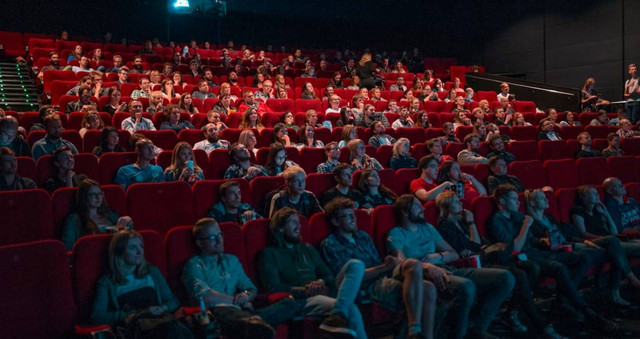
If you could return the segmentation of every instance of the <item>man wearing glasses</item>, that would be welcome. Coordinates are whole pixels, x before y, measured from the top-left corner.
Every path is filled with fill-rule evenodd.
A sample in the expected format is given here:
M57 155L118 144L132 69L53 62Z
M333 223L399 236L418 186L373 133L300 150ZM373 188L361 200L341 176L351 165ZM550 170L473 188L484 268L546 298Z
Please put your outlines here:
M156 129L151 120L146 118L142 117L143 107L142 102L137 100L131 100L129 103L129 110L132 116L122 121L121 128L128 131L132 134L137 131L142 130L156 130Z
M194 226L192 230L193 239L198 248L200 253L189 260L185 265L183 272L182 281L190 298L195 301L200 300L206 307L211 308L220 326L223 335L238 338L273 338L275 332L270 325L274 326L292 318L297 309L295 302L292 298L285 298L270 306L255 311L252 302L257 293L256 287L243 270L242 264L236 256L224 253L224 236L216 220L212 218L201 218Z
M316 172L319 173L332 173L336 166L340 163L339 159L341 155L341 151L336 142L331 142L326 144L324 148L327 159L326 161L318 165Z

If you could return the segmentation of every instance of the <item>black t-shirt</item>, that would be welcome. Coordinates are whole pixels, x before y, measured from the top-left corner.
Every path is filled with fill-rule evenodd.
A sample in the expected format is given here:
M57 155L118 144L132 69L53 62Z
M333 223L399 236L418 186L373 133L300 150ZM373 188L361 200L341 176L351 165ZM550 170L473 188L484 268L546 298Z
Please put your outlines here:
M342 197L347 198L355 202L357 208L361 208L365 203L364 197L360 191L354 190L350 188L346 195L342 194L337 188L338 187L333 187L327 191L322 195L320 200L321 206L323 206L332 200L337 197Z

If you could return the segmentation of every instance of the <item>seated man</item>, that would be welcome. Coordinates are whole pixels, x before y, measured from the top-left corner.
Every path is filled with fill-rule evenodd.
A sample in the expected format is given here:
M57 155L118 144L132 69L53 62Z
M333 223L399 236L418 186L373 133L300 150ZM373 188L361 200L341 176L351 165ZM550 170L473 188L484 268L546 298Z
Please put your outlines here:
M120 87L125 83L129 83L128 78L129 71L127 67L125 66L123 67L121 67L117 72L118 76L118 80L116 82L119 88Z
M408 110L400 110L399 113L399 118L392 123L391 127L395 130L399 128L406 128L413 127L414 123L412 119L410 118L410 114Z
M87 86L81 86L78 90L78 97L79 95L78 101L73 101L68 103L64 111L68 114L72 112L78 111L82 111L86 107L98 108L95 102L91 101L92 96L92 89Z
M77 154L78 152L74 144L61 138L61 134L64 129L62 126L61 117L57 114L49 114L44 119L45 130L48 132L45 137L35 142L32 147L32 154L34 161L37 161L41 156L54 153L53 152L57 149L63 146L67 146L73 154Z
M300 220L293 208L286 207L279 210L272 215L270 223L271 246L267 247L259 254L257 265L261 282L268 293L283 292L289 293L302 303L302 313L307 316L328 316L320 326L320 329L338 334L350 335L359 338L367 338L360 310L354 303L365 271L364 265L361 261L354 259L349 260L342 268L336 278L322 260L320 255L311 244L301 242L301 229Z
M334 232L321 242L321 252L325 260L334 274L338 274L346 263L351 259L357 259L363 262L365 266L365 272L361 290L387 308L396 312L400 311L404 305L408 320L408 338L434 338L434 320L437 296L433 283L423 279L423 271L421 263L414 259L408 259L401 261L396 257L388 255L382 261L372 240L366 232L357 229L357 225L353 202L345 198L337 197L326 205L326 217L335 228Z
M396 83L391 85L389 88L390 91L403 91L403 92L407 90L407 88L405 84L404 76L399 75L396 79Z
M323 211L316 197L312 192L305 190L306 182L306 173L301 167L295 166L289 166L283 173L285 181L285 188L279 191L272 197L269 212L270 218L279 210L285 207L290 207L294 209L300 214L309 219L315 213Z
M129 102L129 110L132 116L122 121L121 128L128 131L132 134L137 131L142 130L156 130L155 126L151 120L143 117L143 106L142 102L134 99Z
M215 149L229 149L230 145L229 141L222 139L220 140L218 127L213 123L209 123L203 128L204 132L205 140L200 141L195 144L193 148L194 150L201 149L205 151L208 155Z
M125 191L129 185L136 183L145 183L164 182L164 175L161 167L150 163L156 157L155 147L150 140L142 138L135 143L135 149L137 153L137 159L135 163L123 166L119 169L115 178L114 183L121 185Z
M339 160L341 153L340 149L337 142L333 141L324 146L325 153L327 160L317 166L316 173L332 173L336 166L340 163Z
M447 143L450 142L461 142L455 135L455 128L452 122L447 122L442 125L443 126L443 130L444 138Z
M608 147L604 149L603 150L602 152L604 157L619 156L624 156L625 152L620 148L620 140L621 142L620 136L615 133L610 133L607 135Z
M46 181L44 188L51 194L57 189L67 187L78 187L81 181L87 178L84 174L77 175L74 171L75 160L72 151L66 146L62 146L53 152L52 156L54 173L53 176Z
M420 173L420 177L411 181L410 186L410 192L416 196L423 203L434 200L438 194L446 190L451 190L455 184L449 181L446 181L438 185L436 181L438 177L438 169L439 163L436 156L433 154L429 154L420 159L418 166L418 170Z
M265 113L273 113L272 109L268 107L265 103L260 100L255 99L253 91L248 89L248 90L243 91L243 101L240 105L238 109L238 113L244 113L247 109L252 108L256 109L257 113L261 116Z
M254 338L273 338L275 333L272 327L293 317L297 309L294 300L290 298L284 298L279 302L259 310L254 309L252 302L257 293L257 288L245 273L241 263L237 257L231 254L224 253L224 238L217 221L210 218L202 218L196 222L192 230L193 239L199 250L199 254L191 258L185 265L183 270L182 281L189 297L195 305L199 299L207 306L211 308L220 326L223 335L231 337Z
M264 80L262 84L263 88L259 91L254 92L254 98L260 100L264 102L267 102L267 100L275 97L274 95L274 91L272 82L269 80Z
M482 156L478 153L480 142L480 138L476 133L472 133L465 136L464 141L467 148L459 152L457 156L457 160L460 165L469 165L484 164L488 163L488 159Z
M346 198L352 200L355 204L355 208L372 209L371 205L364 200L364 197L360 191L350 188L353 184L353 180L352 176L353 172L352 168L347 164L343 163L338 165L337 165L333 171L333 175L337 185L323 193L320 199L321 206L324 206L335 198L340 197Z
M605 191L605 197L604 204L619 232L630 231L640 231L640 205L634 198L628 198L625 202L624 198L627 193L626 189L622 182L618 178L610 177L603 180L603 187Z
M145 98L149 98L151 96L152 90L152 86L150 81L147 77L143 77L139 79L139 85L140 89L137 89L133 91L130 95L131 99Z
M430 153L434 155L439 165L440 164L447 161L453 161L455 160L452 156L447 154L443 154L443 150L446 144L446 140L442 137L436 137L438 138L433 138L426 141L425 144Z
M31 156L31 149L28 143L23 136L18 134L19 125L18 121L15 117L11 116L6 116L0 120L0 147L6 147L12 150L15 154L15 156Z
M220 201L214 204L208 211L206 216L221 222L236 222L243 225L246 221L257 219L261 217L250 204L242 202L240 186L238 182L229 180L221 184L218 189Z
M486 331L500 308L501 303L509 296L514 286L515 278L507 270L482 268L478 269L470 268L454 269L448 270L447 264L458 259L458 254L424 218L424 207L413 195L405 194L397 199L394 205L394 213L398 226L390 230L386 241L388 253L402 260L409 259L422 260L422 267L425 274L435 285L439 291L455 298L453 308L450 312L453 320L451 338L464 338L469 328L469 337L476 338L495 338ZM476 298L476 309L471 312Z
M83 72L90 72L94 70L90 67L89 60L86 56L82 56L79 61L79 66L68 66L64 69L66 69L70 68L74 73Z
M7 147L2 147L0 150L0 191L11 191L18 190L35 189L37 187L34 181L30 179L21 177L17 172L18 168L15 152Z
M493 194L493 192L499 185L508 184L512 185L519 194L525 191L525 188L520 180L515 176L506 174L508 168L505 159L500 156L492 156L489 160L489 166L490 174L486 180L486 185L488 194Z
M489 140L489 145L492 151L487 155L487 159L490 159L495 156L499 156L503 158L507 165L512 162L516 160L515 156L512 153L505 151L504 141L501 135L497 134L498 135L492 135Z
M37 75L37 77L42 83L43 79L44 71L49 70L62 70L62 67L60 66L59 59L59 54L57 51L53 51L49 53L49 65L43 66L42 68Z
M370 127L373 133L372 137L369 139L368 143L376 148L382 145L393 145L396 141L396 139L387 134L385 130L385 127L382 121L377 120L371 123Z
M242 144L236 143L231 146L229 155L231 164L224 174L224 179L242 178L249 181L258 176L264 176L268 175L267 170L262 166L250 163L251 158L250 151Z
M143 69L144 65L142 59L140 56L135 56L133 59L133 67L130 71L130 73L139 74L149 74L150 72L151 71Z
M537 137L537 141L544 140L562 140L560 134L554 131L554 126L552 121L548 120L543 120L540 125L540 131Z
M198 90L193 92L192 94L192 98L197 98L203 101L203 103L206 99L210 98L214 98L215 100L215 94L211 92L208 83L206 79L202 78L198 81Z
M603 157L603 154L599 151L591 149L592 143L592 138L588 132L582 132L578 135L577 140L581 147L581 149L575 154L575 158Z

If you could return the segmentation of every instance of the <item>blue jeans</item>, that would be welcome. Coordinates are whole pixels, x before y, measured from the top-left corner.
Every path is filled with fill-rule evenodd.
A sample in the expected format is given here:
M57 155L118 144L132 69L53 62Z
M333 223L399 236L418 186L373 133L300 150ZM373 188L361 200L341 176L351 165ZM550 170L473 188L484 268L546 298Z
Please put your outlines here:
M470 325L480 332L486 331L491 322L494 318L498 311L502 302L510 295L515 283L515 278L509 271L501 269L481 268L482 269L464 268L462 269L454 270L452 275L449 275L450 281L446 293L452 293L454 297L455 303L453 308L450 312L453 316L454 322L453 326L454 334L454 338L462 338L466 335L467 329ZM478 299L476 308L471 313L476 294Z
M365 271L365 267L362 261L355 259L350 259L343 267L336 277L336 284L338 288L337 298L333 298L323 295L319 295L307 298L303 311L306 316L326 316L332 313L340 313L344 314L349 322L351 328L356 331L357 338L367 338L361 313L355 303Z
M635 100L637 101L629 101L626 103L627 115L630 121L634 124L638 121L640 120L640 100Z

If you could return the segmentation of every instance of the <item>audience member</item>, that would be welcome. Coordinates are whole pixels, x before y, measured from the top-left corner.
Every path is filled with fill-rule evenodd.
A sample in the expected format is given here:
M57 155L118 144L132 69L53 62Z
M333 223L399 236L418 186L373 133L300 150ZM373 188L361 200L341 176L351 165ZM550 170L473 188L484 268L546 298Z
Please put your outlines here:
M186 120L180 121L181 113L180 109L177 105L171 104L164 108L165 121L163 121L160 127L160 130L172 130L177 133L184 129L194 129L194 127L190 121Z
M81 122L81 127L78 133L83 138L87 131L91 130L95 130L100 131L104 129L105 125L102 119L97 111L92 108L85 113Z
M595 118L590 121L589 125L594 126L606 126L611 125L610 120L606 111L607 110L600 110Z
M486 180L487 186L487 190L488 194L493 194L493 191L499 186L505 184L509 184L513 186L519 194L525 191L525 188L519 178L512 175L507 175L507 163L505 159L498 155L489 158L489 168L490 174Z
M53 193L56 189L67 187L78 187L78 186L82 180L86 179L86 176L82 174L78 175L73 171L75 163L74 155L68 146L61 146L52 153L52 162L53 176L46 181L44 187L49 193Z
M206 99L211 98L215 99L215 94L211 92L208 83L206 79L202 78L198 81L197 87L198 85L198 90L191 93L192 97L192 98L196 98L199 99L204 102Z
M220 94L219 101L217 104L212 107L212 111L222 114L226 116L238 112L237 108L232 105L231 104L231 96L228 94Z
M6 147L10 149L14 152L15 156L31 156L31 149L29 145L22 135L18 134L19 127L18 121L15 117L11 116L6 116L0 119L0 147Z
M99 157L103 154L109 152L124 152L125 150L119 145L120 138L118 130L111 126L106 126L102 131L99 141L98 145L93 148L92 153Z
M638 79L637 66L633 63L628 65L628 73L630 77L625 83L624 92L624 98L627 102L625 106L630 115L628 116L633 124L637 123L640 119L640 83Z
M581 90L581 107L583 112L594 112L603 107L610 105L610 102L601 98L599 93L595 89L595 79L591 77L586 80Z
M126 112L128 109L126 102L120 102L121 98L121 91L117 87L113 86L107 90L107 95L110 101L102 107L101 111L107 112L112 116L118 112Z
M155 126L151 120L143 117L143 106L142 102L134 99L129 102L129 109L131 116L125 119L121 123L121 128L128 131L132 134L137 131L142 130L156 130Z
M205 139L196 143L193 148L194 150L201 149L205 151L209 155L213 150L218 149L229 149L230 145L229 141L220 138L219 131L218 127L213 123L209 123L203 128Z
M447 122L442 125L443 127L443 133L447 142L461 142L455 135L455 131L454 124L450 122Z
M141 77L138 82L140 89L135 89L137 90L132 91L131 96L130 94L131 99L145 98L149 98L151 96L152 90L152 86L148 78L146 77Z
M324 148L324 142L316 138L314 126L306 124L303 128L299 129L298 135L298 139L300 142L297 147L323 148Z
M627 119L621 119L618 124L619 129L615 132L621 139L630 138L640 138L640 131L632 130L633 126L629 120Z
M604 157L619 156L624 156L625 152L620 148L620 137L618 134L614 133L609 133L607 137L608 144L607 148L603 149L602 153Z
M199 111L197 107L193 104L193 99L191 94L187 93L183 93L183 94L180 98L178 105L178 106L181 111L185 111L189 113L192 117L194 113L195 114L199 113Z
M373 208L374 208L380 205L391 205L397 197L396 193L391 190L381 183L380 175L376 169L365 169L361 174L358 184L358 188L364 197L364 202L369 204Z
M178 142L174 148L171 160L171 165L164 170L164 178L166 182L177 181L185 181L191 185L197 181L204 180L204 175L203 171L194 160L194 156L192 148L190 144L186 142Z
M150 94L149 101L149 105L147 108L147 112L152 115L153 115L157 113L163 113L164 111L164 102L163 93L160 91L154 91Z
M425 129L430 128L433 126L429 120L429 117L427 112L423 110L422 110L417 113L416 118L415 127L421 127Z
M18 173L18 165L15 152L11 149L7 147L0 147L0 169L1 173L0 178L0 191L13 191L31 189L35 189L37 187L34 181L28 178L21 177Z
M398 119L395 120L391 126L395 131L399 128L407 128L415 126L413 121L410 117L410 113L406 110L400 110L399 114ZM427 116L426 112L421 115L419 114L417 120L421 122L420 127L421 126L425 126L424 122L422 121L421 121L421 117ZM427 127L424 128L430 127L427 119Z
M227 169L224 175L224 179L242 178L249 181L258 176L264 176L268 175L266 169L259 165L254 164L250 162L251 157L250 152L244 144L239 142L234 144L230 147L230 153L229 153L231 165Z
M257 140L255 134L253 131L254 130L246 129L241 132L239 137L238 138L238 142L246 147L248 151L250 151L253 155L253 156L257 155L258 149L256 146L257 144Z
M377 120L371 123L370 127L373 133L372 137L369 139L368 144L373 146L377 148L382 145L393 145L397 140L386 133L385 127L382 121Z
M319 200L322 207L338 197L349 199L355 204L355 208L366 209L372 209L372 206L365 202L363 194L359 191L351 188L353 185L353 169L347 164L342 163L336 166L333 171L333 177L337 185L324 192Z
M576 120L576 114L570 111L565 111L565 120L561 121L558 125L562 127L565 126L581 126L580 120Z
M135 183L145 183L160 182L164 181L163 169L159 166L151 164L156 155L155 145L148 139L142 138L135 143L135 150L137 154L137 159L135 163L123 166L118 171L114 180L114 183L121 185L125 190L131 185Z
M495 156L499 156L503 158L507 165L512 162L516 160L515 156L511 153L505 151L504 141L500 135L492 135L489 139L489 145L492 151L487 155L487 160Z
M347 147L349 151L349 162L354 169L355 170L370 168L376 169L378 170L383 169L382 165L375 159L369 156L365 152L365 146L363 141L359 139L352 139L347 143Z
M537 141L544 140L562 140L560 134L554 131L554 127L553 123L549 120L547 120L543 119L540 125L540 131L537 137Z
M247 108L242 114L240 122L238 126L239 129L256 129L260 131L265 128L261 121L258 111L254 108Z
M457 160L460 165L467 165L484 164L488 163L488 159L477 153L479 149L480 142L479 135L473 133L466 135L464 141L466 145L466 149L459 152L457 156Z
M390 167L395 170L402 168L417 168L417 162L415 158L411 157L410 152L411 145L409 139L405 138L400 138L393 144L393 154L390 160Z
M626 189L621 180L613 177L609 177L603 181L603 188L605 192L605 197L604 204L616 227L619 232L632 231L640 231L640 204L633 198L629 197L625 199L627 193Z
M275 142L270 145L269 152L266 163L265 162L265 167L269 176L275 176L282 175L285 170L289 167L294 166L299 166L294 162L287 159L287 155L285 147L281 142Z
M575 154L575 158L601 157L604 155L599 151L591 149L592 141L591 135L587 132L582 132L578 135L577 140L581 147L581 149Z
M87 110L85 109L90 108L96 109L96 102L91 101L92 95L92 91L90 87L86 86L81 86L78 91L78 101L73 101L68 103L65 109L65 113L69 114L72 112Z
M454 161L454 159L451 155L443 154L443 148L446 143L446 139L443 137L439 137L437 138L433 138L426 141L425 144L430 154L433 154L436 160L439 164L445 161Z
M436 184L440 185L446 182L450 182L456 186L455 190L459 198L465 205L465 207L470 206L471 202L478 196L487 194L485 187L472 175L462 172L458 163L446 161L447 162L442 163Z
M285 207L290 207L294 209L300 214L309 219L314 213L323 211L317 198L312 192L305 190L306 182L306 172L301 168L297 166L291 166L285 171L283 175L285 179L285 185L284 189L280 190L272 197L269 210L269 216L273 218L275 213L279 210Z
M43 155L51 154L60 147L64 146L68 147L71 153L77 154L78 152L74 144L66 140L61 138L61 134L64 129L62 126L61 117L57 114L50 114L44 118L44 123L47 134L41 139L34 143L31 151L34 161L36 161Z
M337 143L334 141L329 143L324 146L325 154L327 159L325 162L321 163L317 166L316 173L332 173L336 166L340 163L339 160L341 153L340 148Z
M446 190L455 190L455 183L447 181L437 184L439 162L437 158L433 153L422 158L418 164L418 170L420 174L420 177L410 182L410 192L415 195L418 199L424 203L435 199L437 195Z

